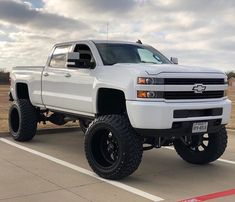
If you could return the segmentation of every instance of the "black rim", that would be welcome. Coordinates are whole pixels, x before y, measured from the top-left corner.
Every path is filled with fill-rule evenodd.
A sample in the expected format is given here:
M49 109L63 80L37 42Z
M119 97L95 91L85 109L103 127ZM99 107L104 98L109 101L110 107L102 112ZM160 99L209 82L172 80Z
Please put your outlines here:
M91 142L91 149L92 155L95 161L100 167L105 168L109 168L115 166L118 161L119 157L119 145L117 139L113 133L110 130L106 129L100 129L93 134Z
M11 128L15 134L16 133L17 133L19 129L20 123L20 119L18 110L15 108L13 108L10 115L10 120Z
M209 134L206 133L206 134L197 135L189 137L184 137L180 139L183 141L183 142L191 151L196 152L202 152L206 151L209 146Z

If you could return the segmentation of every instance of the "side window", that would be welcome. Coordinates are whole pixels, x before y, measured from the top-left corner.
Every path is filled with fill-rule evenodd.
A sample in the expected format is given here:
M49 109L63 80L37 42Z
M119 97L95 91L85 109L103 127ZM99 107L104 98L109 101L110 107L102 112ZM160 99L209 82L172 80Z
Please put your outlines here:
M87 67L89 66L94 68L96 65L96 63L90 48L88 48L90 47L84 44L77 44L75 47L74 52L79 52L80 56L79 66L82 67Z
M66 55L69 51L71 47L71 45L67 45L63 46L60 46L56 47L52 55L51 60L49 65L50 67L59 68L65 68L66 66Z

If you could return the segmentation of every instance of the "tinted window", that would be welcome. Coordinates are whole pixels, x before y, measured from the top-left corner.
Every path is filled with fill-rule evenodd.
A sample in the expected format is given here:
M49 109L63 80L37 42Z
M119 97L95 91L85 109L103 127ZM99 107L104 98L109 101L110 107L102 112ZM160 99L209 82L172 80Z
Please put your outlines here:
M104 65L112 65L118 63L143 63L164 64L170 64L171 62L164 56L159 52L153 48L148 46L140 45L136 44L118 44L106 43L108 44L102 43L98 43L100 44L96 44L98 50L100 54L103 61Z
M66 67L66 54L68 53L71 46L72 45L68 45L66 46L62 46L56 47L54 51L50 62L50 66L53 67L58 68L62 68Z
M75 52L79 52L80 58L79 62L77 62L77 65L82 68L88 68L86 67L90 68L94 68L96 65L96 63L93 55L91 50L88 45L82 44L77 44L75 47L74 53Z

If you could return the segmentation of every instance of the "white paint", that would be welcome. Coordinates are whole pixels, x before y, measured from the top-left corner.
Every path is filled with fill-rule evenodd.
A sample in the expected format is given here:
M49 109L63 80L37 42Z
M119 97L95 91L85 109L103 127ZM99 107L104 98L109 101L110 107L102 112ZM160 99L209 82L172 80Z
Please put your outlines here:
M205 100L201 102L197 100L197 102L191 102L189 103L185 100L178 101L172 102L167 101L161 102L155 101L153 102L136 100L138 101L130 100L126 100L126 104L128 116L131 123L132 127L136 128L147 129L167 129L171 128L173 123L177 121L177 122L192 121L201 121L215 119L222 119L222 124L228 123L230 119L231 106L231 102L227 99L223 99L219 100L217 99L216 101L212 102L205 101ZM191 109L190 110L212 109L213 108L223 108L223 115L217 116L194 117L182 118L174 118L173 115L175 110ZM139 85L137 89L139 91Z
M11 141L4 138L0 138L0 142L1 141L12 146L38 156L51 161L58 164L69 168L79 172L83 174L87 175L100 180L107 183L119 188L137 195L155 202L161 201L165 200L164 199L154 195L148 193L130 186L116 181L108 180L102 178L96 175L95 173L88 170L75 165L62 160L46 154L40 152L26 147L15 143Z
M169 150L174 150L174 148L172 147L166 146L168 147L162 147Z
M224 159L219 158L218 161L226 163L235 165L235 161L232 161Z
M220 158L216 161L218 161L226 163L235 165L235 161L228 160ZM172 150L176 150L172 147L164 147L165 149Z

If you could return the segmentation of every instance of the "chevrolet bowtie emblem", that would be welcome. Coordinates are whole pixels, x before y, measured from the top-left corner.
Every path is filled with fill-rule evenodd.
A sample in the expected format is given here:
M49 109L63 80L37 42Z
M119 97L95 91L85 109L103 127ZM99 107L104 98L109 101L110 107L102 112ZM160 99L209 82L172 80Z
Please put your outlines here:
M195 84L193 88L191 89L195 92L193 93L202 93L206 90L206 86L205 86L202 84Z

